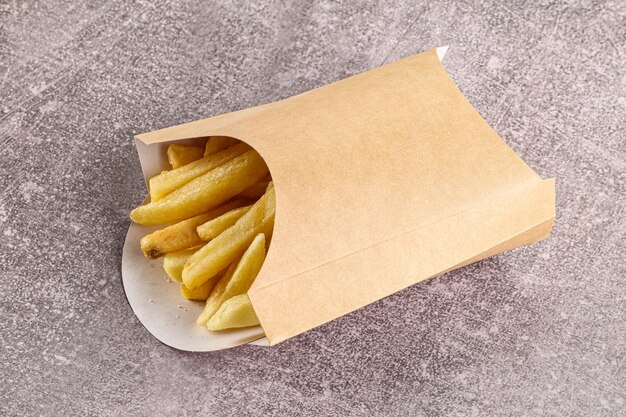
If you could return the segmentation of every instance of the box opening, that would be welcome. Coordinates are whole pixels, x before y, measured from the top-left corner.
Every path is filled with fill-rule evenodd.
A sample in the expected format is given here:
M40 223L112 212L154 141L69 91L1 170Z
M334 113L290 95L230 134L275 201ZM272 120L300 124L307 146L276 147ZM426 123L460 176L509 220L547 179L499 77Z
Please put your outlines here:
M139 248L139 241L144 236L166 226L148 226L132 223L126 239L122 263L124 286L129 303L142 324L163 343L178 349L196 351L209 351L249 343L268 346L261 326L212 332L195 324L197 316L202 312L205 302L185 300L180 295L180 284L169 280L161 265L161 260L150 260L145 258ZM147 145L137 139L136 143L148 192L149 179L165 170L172 169L168 162L167 149L172 144L206 148L208 140L218 135L207 135L198 137L172 140ZM261 191L258 187L245 197L250 204L258 200ZM257 150L244 139L227 136L221 136L248 146L252 150ZM264 182L272 181L272 174L264 156L259 153L268 172ZM266 240L266 254L270 251L272 238ZM150 201L149 194L144 203ZM239 198L235 196L228 201Z

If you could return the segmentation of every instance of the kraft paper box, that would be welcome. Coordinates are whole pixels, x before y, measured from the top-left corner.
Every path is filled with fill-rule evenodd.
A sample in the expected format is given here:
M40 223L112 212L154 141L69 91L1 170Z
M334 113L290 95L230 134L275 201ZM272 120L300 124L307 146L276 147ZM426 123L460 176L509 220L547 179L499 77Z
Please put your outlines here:
M122 268L124 287L131 306L142 324L163 343L182 350L203 351L221 349L256 340L259 344L276 344L426 279L513 248L537 242L549 235L555 216L555 181L541 179L487 124L458 89L440 62L445 48L428 51L287 99L139 135L135 139L146 180L166 167L165 150L168 143L184 143L209 136L230 136L248 143L264 157L275 184L277 209L272 243L260 273L248 294L262 326L214 333L194 324L204 305L182 299L177 283L167 283L160 261L145 260L139 248L139 238L155 229L134 224L129 229L123 253Z

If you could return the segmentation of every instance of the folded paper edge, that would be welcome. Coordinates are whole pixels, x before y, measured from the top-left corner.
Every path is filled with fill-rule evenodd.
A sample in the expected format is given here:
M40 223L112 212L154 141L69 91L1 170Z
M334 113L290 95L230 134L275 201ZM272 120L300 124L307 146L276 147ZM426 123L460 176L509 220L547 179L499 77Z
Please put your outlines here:
M545 239L550 236L555 220L556 215L555 208L556 204L555 200L556 194L555 187L556 183L554 178L543 180L544 183L553 183L551 195L552 201L549 203L552 208L552 213L546 219L539 222L525 230L499 243L495 246L441 273L443 274L458 269L476 262L516 248L533 244Z

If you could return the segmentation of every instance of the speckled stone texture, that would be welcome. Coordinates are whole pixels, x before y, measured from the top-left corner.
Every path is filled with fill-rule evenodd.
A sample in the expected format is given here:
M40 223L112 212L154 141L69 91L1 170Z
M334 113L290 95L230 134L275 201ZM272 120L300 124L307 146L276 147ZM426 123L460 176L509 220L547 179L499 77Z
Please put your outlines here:
M625 1L458 2L295 2L112 1L0 2L0 362L0 415L153 416L159 415L552 416L626 416L626 313L625 216L626 10ZM245 347L205 354L182 353L160 344L139 323L126 302L120 277L120 259L130 209L142 201L145 191L132 138L133 134L280 99L445 43L452 45L444 63L461 89L490 124L543 178L556 177L558 214L552 237L536 245L511 251L420 284L272 348Z

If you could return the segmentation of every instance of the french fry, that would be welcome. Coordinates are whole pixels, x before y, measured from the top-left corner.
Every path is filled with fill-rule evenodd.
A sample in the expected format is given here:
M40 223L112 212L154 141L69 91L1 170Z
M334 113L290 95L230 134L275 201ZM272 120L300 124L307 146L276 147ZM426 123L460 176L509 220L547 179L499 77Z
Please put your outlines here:
M223 330L231 328L237 328L254 326L260 324L249 298L247 294L241 294L225 301L207 323L206 327L210 330L215 331Z
M235 144L240 141L233 138L222 136L214 136L209 138L205 146L204 156L210 155L221 151Z
M183 285L181 287L181 293L184 298L188 300L197 301L204 301L208 298L211 291L214 287L218 280L217 276L216 278L209 280L199 287L195 289L191 290Z
M234 224L237 220L249 210L251 206L244 206L229 211L219 216L200 225L196 228L197 234L203 241L208 241L216 237L223 231Z
M204 156L204 150L202 147L187 145L176 144L172 144L168 146L167 153L167 157L170 164L174 169L191 162L199 159Z
M175 282L182 282L182 271L185 263L188 258L200 248L193 248L195 249L190 249L173 252L169 253L164 256L163 263L163 267L168 276Z
M214 276L232 262L237 257L244 252L257 234L262 233L269 237L273 229L275 209L275 195L272 183L270 183L267 192L252 206L248 212L238 219L236 223L209 242L188 259L183 270L183 282L190 289L196 288Z
M225 301L237 295L246 293L249 289L261 268L265 257L265 236L261 233L256 236L249 247L238 262L233 264L235 268L231 266L226 273L217 282L213 288L208 298L203 311L196 321L198 325L204 326L207 322ZM209 282L216 280L212 279Z
M270 181L271 180L266 180L268 181L263 181L256 184L243 191L238 196L242 198L247 198L255 200L261 197L265 192Z
M243 200L234 200L207 212L156 231L143 237L140 241L141 248L145 256L151 259L154 259L168 253L196 247L205 243L203 239L197 234L197 227L221 216L244 205Z
M154 225L172 223L193 217L216 207L257 182L269 172L267 167L259 154L253 150L251 150L196 178L160 200L151 202L136 208L130 213L131 219L137 223L145 225Z
M191 181L242 154L250 150L250 146L243 144L239 144L220 152L206 156L182 166L169 171L165 171L153 177L149 181L149 190L152 203L158 201Z

